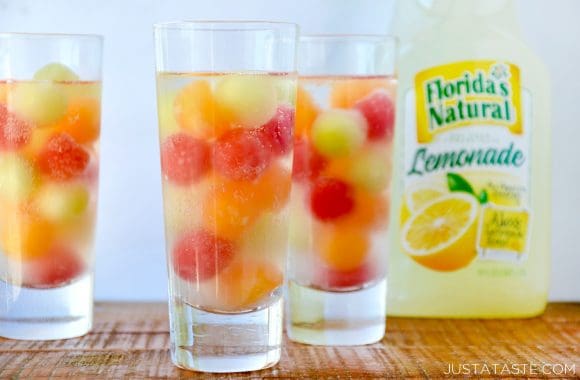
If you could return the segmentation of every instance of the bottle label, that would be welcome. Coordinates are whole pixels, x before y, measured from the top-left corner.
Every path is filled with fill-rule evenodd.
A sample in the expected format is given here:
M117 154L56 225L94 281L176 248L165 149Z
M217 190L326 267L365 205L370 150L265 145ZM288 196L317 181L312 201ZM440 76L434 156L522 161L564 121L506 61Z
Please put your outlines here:
M530 231L530 167L531 95L521 87L519 68L508 62L483 60L453 63L424 70L415 76L414 87L405 94L403 147L404 163L403 195L401 213L401 244L403 251L419 264L434 270L449 271L464 268L479 260L500 260L520 262L527 256Z

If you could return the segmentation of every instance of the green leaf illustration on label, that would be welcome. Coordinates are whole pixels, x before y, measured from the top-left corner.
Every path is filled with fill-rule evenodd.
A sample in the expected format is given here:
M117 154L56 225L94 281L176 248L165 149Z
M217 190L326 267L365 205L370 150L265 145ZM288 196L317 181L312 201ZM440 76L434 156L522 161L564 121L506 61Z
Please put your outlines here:
M478 195L474 190L473 187L466 178L456 173L447 173L447 183L448 187L451 192L464 192L473 195L478 201L481 205L488 203L488 193L485 189L480 191Z
M465 178L458 174L454 173L447 173L447 179L448 187L451 192L465 192L470 194L475 195L475 193L471 185Z

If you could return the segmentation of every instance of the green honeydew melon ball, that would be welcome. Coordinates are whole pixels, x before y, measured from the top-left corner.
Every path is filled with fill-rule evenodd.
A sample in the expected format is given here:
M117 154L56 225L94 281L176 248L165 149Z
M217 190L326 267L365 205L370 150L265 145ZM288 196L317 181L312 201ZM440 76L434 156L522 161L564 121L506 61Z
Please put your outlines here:
M277 107L277 91L272 79L264 75L228 75L221 80L218 84L215 93L215 98L218 105L234 119L233 122L238 123L249 128L257 128L269 121L275 114Z
M63 64L59 63L50 63L37 70L33 77L34 80L43 81L52 81L59 82L74 81L78 81L79 79L78 75L71 69L67 66Z
M311 138L314 146L318 152L325 156L332 158L347 156L355 152L362 147L365 141L367 132L367 126L366 121L362 115L357 111L337 109L333 109L325 112L316 119L313 125L311 133Z

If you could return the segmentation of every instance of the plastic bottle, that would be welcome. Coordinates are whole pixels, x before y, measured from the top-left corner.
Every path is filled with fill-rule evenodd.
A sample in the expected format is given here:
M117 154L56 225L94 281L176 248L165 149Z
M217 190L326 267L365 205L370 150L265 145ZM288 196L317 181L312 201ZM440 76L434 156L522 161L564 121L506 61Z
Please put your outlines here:
M517 23L515 2L510 0L399 0L395 33L400 35L399 88L395 150L395 179L393 183L391 243L389 262L389 294L387 308L391 316L491 318L528 317L543 313L547 298L550 266L550 186L551 180L549 107L549 81L546 69L524 42Z

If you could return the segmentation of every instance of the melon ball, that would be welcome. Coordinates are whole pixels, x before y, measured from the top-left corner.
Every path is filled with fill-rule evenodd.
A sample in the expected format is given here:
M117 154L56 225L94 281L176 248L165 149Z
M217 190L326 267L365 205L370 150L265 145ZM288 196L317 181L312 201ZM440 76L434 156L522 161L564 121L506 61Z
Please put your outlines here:
M353 210L355 205L354 194L354 190L351 184L338 179L330 178L320 178L311 185L310 200L310 208L314 216L321 221L328 222L342 218L350 214Z
M218 111L212 90L211 83L205 80L195 80L180 89L173 102L173 115L179 126L191 133L196 137L206 139L212 139L221 135L230 128L229 121L227 113L223 113Z
M276 258L279 261L283 263L285 259L288 242L288 217L286 212L280 214L267 212L259 217L253 224L243 235L241 239L240 248L241 255L258 259L266 257L272 259Z
M17 150L27 145L30 140L32 128L27 122L19 119L7 111L7 109L4 105L0 103L0 149L5 150Z
M90 158L89 152L81 145L76 142L72 137L65 133L59 132L50 137L45 143L38 155L36 159L36 165L38 169L45 177L58 181L66 181L83 175L89 164Z
M174 272L183 279L192 283L197 283L212 279L226 268L232 260L236 252L236 247L232 242L217 236L211 232L203 229L195 229L185 233L179 237L173 246L171 254L171 260Z
M354 185L370 192L381 192L389 185L391 177L391 162L390 151L386 148L379 148L368 149L363 151L352 160L348 176Z
M24 281L24 285L35 288L53 288L67 284L79 277L86 271L87 265L80 254L74 248L59 244L52 246L42 257L30 261L26 267Z
M64 93L60 87L51 83L37 82L26 82L24 83L19 83L14 89L11 95L11 111L30 122L35 124L40 127L47 126L59 120L65 114L67 106L66 97Z
M93 142L99 138L100 132L100 123L101 119L100 106L100 100L95 98L88 97L86 98L76 98L70 99L67 108L67 112L57 125L57 129L71 136L77 143L84 144Z
M5 199L17 202L21 201L27 197L32 191L34 183L34 172L32 166L24 159L15 154L6 154L1 156L0 157L0 196Z
M55 226L51 223L47 221L24 213L11 211L11 213L3 216L3 223L0 227L0 247L6 255L16 260L27 260L39 258L49 253L50 248L55 238Z
M271 156L268 145L263 140L263 135L258 133L253 129L236 128L227 132L218 139L214 145L213 162L216 172L230 179L240 181L252 181L258 178L267 168L271 160Z
M319 256L328 267L340 271L351 271L363 265L370 251L370 242L366 232L358 228L342 227L334 227L325 230L317 236L316 247Z
M40 214L48 220L55 221L68 221L84 213L87 208L89 202L90 196L88 189L82 185L78 184L69 185L65 184L45 184L39 191L36 197L36 205Z
M317 151L323 155L332 158L337 157L348 156L361 148L365 141L367 133L367 124L365 119L359 112L347 110L333 109L321 114L315 121L312 127L311 136L313 144Z
M165 180L180 185L188 185L199 182L210 168L211 152L211 147L205 140L193 137L185 133L178 133L168 137L161 145L161 163L162 173Z
M318 273L315 281L315 285L320 288L330 290L354 290L360 288L365 284L371 283L375 279L379 278L382 274L380 269L368 262L352 270L345 271L339 270L324 266L319 267L317 271Z
M201 220L201 211L198 202L202 199L206 192L207 185L203 184L192 186L183 186L175 185L166 181L163 186L164 216L166 231L169 239L173 235L182 233L199 225Z
M33 77L34 80L54 81L58 82L73 81L78 81L79 79L78 75L71 69L67 66L63 64L59 63L50 63L37 70Z
M239 312L251 310L258 306L267 304L271 298L276 297L275 291L283 285L283 272L280 267L266 258L256 259L251 259L246 257L242 257L230 264L217 276L217 285L216 299L220 305L219 310L230 312Z
M395 104L387 93L381 91L377 91L356 103L355 108L359 110L364 116L368 124L368 138L371 140L379 140L386 137L391 140L393 136L395 113Z
M272 78L264 75L227 75L218 84L215 93L215 100L224 113L231 117L233 122L249 128L257 128L269 121L275 114L277 107L277 91Z

